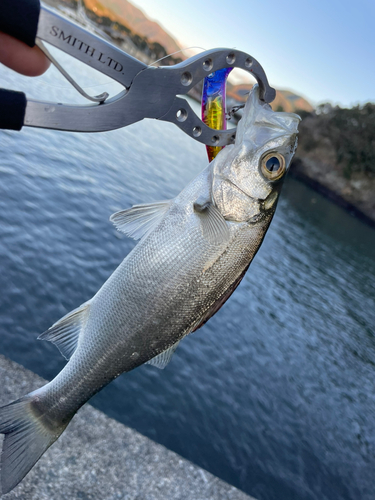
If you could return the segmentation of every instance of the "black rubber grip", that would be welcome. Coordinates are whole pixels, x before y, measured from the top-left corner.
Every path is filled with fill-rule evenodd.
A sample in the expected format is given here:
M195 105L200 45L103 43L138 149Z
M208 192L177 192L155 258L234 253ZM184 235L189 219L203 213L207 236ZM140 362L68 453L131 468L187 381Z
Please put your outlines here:
M38 25L40 10L40 0L0 0L0 30L22 41L31 47L35 46L35 41Z
M22 130L21 129L24 123L25 112L26 108L26 95L21 92L13 91L4 89L0 89L0 129Z

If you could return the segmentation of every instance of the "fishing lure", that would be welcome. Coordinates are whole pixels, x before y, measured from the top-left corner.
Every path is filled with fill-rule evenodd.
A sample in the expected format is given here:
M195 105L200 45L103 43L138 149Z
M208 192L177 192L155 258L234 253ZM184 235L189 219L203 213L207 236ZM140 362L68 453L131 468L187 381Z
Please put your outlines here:
M206 77L204 81L202 95L202 121L208 126L217 130L226 130L226 83L229 73L234 69L230 67L217 70ZM210 162L212 161L223 147L224 146L214 146L206 145L208 157Z

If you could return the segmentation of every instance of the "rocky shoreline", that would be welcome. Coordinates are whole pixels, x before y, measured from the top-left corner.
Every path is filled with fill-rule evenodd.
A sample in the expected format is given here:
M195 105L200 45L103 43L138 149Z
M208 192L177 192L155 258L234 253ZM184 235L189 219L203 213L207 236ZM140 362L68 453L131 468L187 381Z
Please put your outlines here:
M371 179L364 175L357 174L350 179L345 179L337 169L329 167L311 159L298 157L298 151L297 156L293 161L289 173L289 175L306 184L316 191L346 210L352 215L367 224L371 227L375 228L375 179Z

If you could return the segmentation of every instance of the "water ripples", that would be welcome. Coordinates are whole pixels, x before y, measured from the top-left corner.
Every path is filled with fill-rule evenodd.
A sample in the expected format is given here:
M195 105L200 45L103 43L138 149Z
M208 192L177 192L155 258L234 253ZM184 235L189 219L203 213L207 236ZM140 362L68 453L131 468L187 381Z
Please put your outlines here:
M93 399L94 404L115 418L135 428L261 500L298 499L373 500L375 488L375 357L374 318L375 232L291 178L285 185L274 221L247 275L226 305L200 330L184 339L168 367L163 372L147 365L119 378ZM49 343L36 341L37 336L68 311L89 299L136 243L116 232L108 220L111 213L132 204L172 198L206 165L205 149L170 124L146 120L129 128L100 134L80 134L24 129L21 133L0 131L0 274L1 278L0 323L0 352L50 379L65 365L57 349ZM61 89L41 85L0 68L2 86L20 89L39 98L60 99ZM58 75L46 73L44 82L58 80Z

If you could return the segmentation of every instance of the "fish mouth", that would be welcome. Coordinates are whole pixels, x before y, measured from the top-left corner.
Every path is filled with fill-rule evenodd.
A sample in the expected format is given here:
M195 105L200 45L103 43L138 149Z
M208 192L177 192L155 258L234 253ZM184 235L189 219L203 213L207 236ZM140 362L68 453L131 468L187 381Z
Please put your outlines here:
M279 193L280 192L276 189L275 189L265 198L267 199L263 200L263 206L265 210L269 210L273 208L278 199Z
M236 142L249 141L258 146L272 139L284 136L290 136L298 133L298 125L301 120L300 116L295 113L290 113L277 111L273 111L270 105L260 100L259 95L259 86L255 84L250 93L247 101L245 105L244 114L238 125L236 137Z
M255 198L251 196L235 183L231 180L227 178L226 182L234 187L234 188L248 199L258 203L264 209L262 210L268 211L274 207L278 199L280 190L281 188L277 186L282 184L280 181L284 180L285 174L279 181L275 181L272 190L267 197L263 199L259 198ZM251 221L256 221L260 214L258 214L252 218Z

